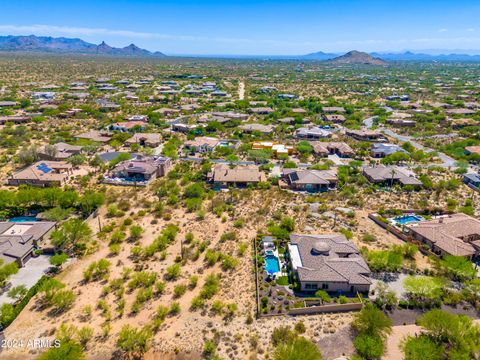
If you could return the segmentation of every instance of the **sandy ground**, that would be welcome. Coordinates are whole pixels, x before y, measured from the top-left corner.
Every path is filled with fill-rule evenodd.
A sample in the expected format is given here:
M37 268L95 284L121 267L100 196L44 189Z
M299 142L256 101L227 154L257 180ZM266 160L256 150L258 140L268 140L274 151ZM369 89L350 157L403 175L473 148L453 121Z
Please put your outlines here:
M6 338L26 341L37 338L54 338L55 330L62 321L79 327L87 325L95 329L95 334L87 349L88 359L106 359L111 357L118 333L123 325L130 324L140 328L151 321L158 305L169 306L174 300L181 305L181 313L166 320L154 337L149 355L153 358L163 358L177 352L190 356L200 353L205 341L216 336L219 340L217 352L222 358L245 359L252 355L262 360L271 350L271 333L276 326L291 325L303 320L307 328L305 336L317 340L350 324L352 314L332 314L298 317L277 317L254 320L251 325L246 324L248 314L254 315L255 305L253 264L250 256L252 241L259 229L265 229L267 216L258 214L259 206L274 211L283 207L288 197L281 195L279 201L265 200L262 193L253 193L252 198L240 199L234 217L245 219L245 225L239 229L232 227L232 221L225 221L209 212L204 220L198 221L195 214L187 213L181 208L172 210L170 222L159 218L157 224L152 224L153 215L147 215L136 220L145 230L141 240L143 246L151 243L167 223L175 223L181 228L175 242L168 247L166 259L153 258L141 263L143 270L154 271L162 277L166 268L174 263L174 259L180 254L181 240L187 232L192 232L196 240L210 240L210 247L236 256L239 241L248 244L247 253L239 257L240 263L236 269L228 272L222 271L218 265L211 268L204 266L203 256L182 266L182 276L176 281L167 283L166 294L147 302L145 307L136 315L130 314L130 309L135 297L136 291L131 294L127 291L125 295L126 304L124 316L117 315L115 294L101 295L105 282L95 282L83 283L83 271L90 263L106 257L112 263L110 279L119 278L124 266L133 268L137 266L129 256L133 244L123 242L121 254L113 257L109 256L108 241L100 242L98 251L67 268L57 277L78 295L73 308L56 317L50 316L47 311L36 309L36 298L31 301L5 333ZM191 301L200 291L206 276L212 273L222 273L221 291L208 303L205 311L189 311ZM214 315L209 311L210 305L215 300L237 304L238 310L233 320L229 321ZM112 315L110 335L105 339L101 337L101 328L104 320L96 306L99 299L105 299L109 305ZM180 299L174 299L172 294L174 285L187 283L190 275L199 275L199 282L196 288L188 291ZM13 359L21 357L28 359L39 353L40 349L10 348L2 353L2 358ZM236 231L237 240L220 243L220 236L227 231ZM94 309L91 320L85 321L81 311L88 304ZM102 226L113 221L119 223L122 219L106 219L105 206L100 212ZM138 211L135 196L131 200L133 206L127 213ZM98 227L98 219L94 218L88 221L95 231ZM145 194L140 189L139 199ZM303 227L299 220L299 230ZM251 206L244 206L247 201ZM324 224L317 224L319 229ZM284 209L285 215L290 211Z
M392 329L392 334L388 337L386 345L386 350L383 359L394 360L403 360L403 354L400 348L401 341L407 336L416 334L421 332L421 327L414 325L404 325L402 326L394 326Z
M356 237L354 237L354 241L356 241L357 246L365 246L370 249L375 250L385 250L389 248L393 245L403 245L405 242L386 230L375 224L372 220L368 218L368 214L376 211L373 210L356 210L356 218L358 221L358 226L359 230ZM418 269L432 268L429 262L427 257L418 252L416 253L415 259ZM364 233L368 233L374 235L377 239L377 241L373 243L366 243L360 240Z
M422 332L422 328L416 325L404 325L400 326L396 326L392 327L392 334L388 337L386 345L386 350L383 359L388 360L404 360L403 354L400 348L400 345L403 339L411 335L419 334ZM480 320L474 320L475 324L480 324Z
M251 256L253 239L259 230L266 231L267 223L276 214L292 216L296 221L295 231L311 233L328 233L337 232L343 224L351 223L354 236L353 241L359 246L366 246L373 249L387 249L395 244L401 245L402 241L378 226L366 216L371 210L359 210L354 207L355 217L350 219L340 213L335 229L332 219L310 216L305 196L275 189L264 191L241 190L235 203L233 214L224 213L220 218L211 213L209 203L204 204L208 215L202 220L198 220L195 213L187 213L180 207L169 209L171 220L155 219L147 209L145 216L135 216L142 207L142 200L156 201L148 189L142 189L135 193L130 189L117 189L114 198L127 200L131 205L124 218L107 219L105 206L99 211L102 227L111 222L119 226L127 216L135 218L134 223L141 225L145 230L140 241L141 246L151 244L168 222L176 224L180 230L175 242L168 247L166 259L162 260L157 256L136 264L130 256L133 244L124 241L120 255L109 256L108 239L99 241L98 250L67 268L57 277L77 294L77 299L72 309L56 317L49 316L47 311L37 310L35 297L5 333L7 339L17 339L54 338L55 329L63 322L72 323L79 327L89 325L95 330L95 336L88 346L87 355L89 359L107 359L111 357L119 331L126 323L139 327L151 322L159 304L169 306L174 301L179 302L181 309L180 314L168 318L154 337L152 347L148 354L148 358L167 358L177 353L193 359L201 352L205 341L214 338L218 339L217 354L226 359L246 359L251 358L266 359L271 350L271 334L274 328L283 325L292 325L302 320L308 328L305 336L317 342L324 337L350 325L352 313L330 314L300 317L278 317L256 320L251 324L246 324L248 315L254 315L255 301L253 266ZM191 231L197 241L210 241L209 248L237 257L240 263L235 270L226 272L217 265L211 268L205 267L203 255L182 265L182 274L178 280L167 283L165 294L148 301L143 309L135 315L129 312L138 290L125 294L125 315L118 315L115 294L102 295L102 289L107 283L97 282L83 283L83 272L90 263L106 257L112 263L110 280L119 278L123 267L157 272L159 280L163 277L166 267L172 265L181 252L181 240ZM193 312L189 310L192 299L199 293L207 275L212 273L221 273L221 291L207 302L206 310ZM383 204L398 203L403 199L395 194L382 193L364 196L365 209L377 209ZM211 303L216 300L237 304L238 310L233 320L228 321L210 312ZM110 334L105 339L101 335L101 328L105 321L96 305L99 299L106 299L112 314ZM178 299L173 298L174 285L187 284L190 275L199 275L198 285ZM39 353L40 349L8 349L2 354L2 358L32 358ZM345 201L326 194L318 196L328 207L329 211L338 207L352 207ZM91 320L85 321L82 316L83 308L88 304L94 309ZM236 240L220 242L221 234L232 231L237 232ZM362 241L362 235L367 232L376 236L377 241L368 244ZM425 258L418 253L417 264L419 268L430 266ZM247 250L243 256L237 256L240 241L248 245ZM245 223L240 229L232 226L235 219L243 219ZM98 227L98 219L92 218L89 223L95 231ZM216 194L226 200L231 194Z

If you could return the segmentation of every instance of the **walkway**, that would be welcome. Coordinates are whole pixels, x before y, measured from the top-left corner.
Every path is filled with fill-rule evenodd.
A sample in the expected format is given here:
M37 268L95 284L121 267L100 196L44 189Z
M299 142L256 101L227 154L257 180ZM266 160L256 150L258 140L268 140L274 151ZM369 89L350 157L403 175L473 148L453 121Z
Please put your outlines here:
M49 262L50 257L46 255L41 255L37 257L33 257L27 262L25 266L19 269L18 273L11 276L8 281L11 285L9 289L20 285L24 285L28 289L35 285L41 277L45 274L46 270L53 266ZM8 297L8 291L6 291L0 295L0 306L6 303L13 303L14 299Z

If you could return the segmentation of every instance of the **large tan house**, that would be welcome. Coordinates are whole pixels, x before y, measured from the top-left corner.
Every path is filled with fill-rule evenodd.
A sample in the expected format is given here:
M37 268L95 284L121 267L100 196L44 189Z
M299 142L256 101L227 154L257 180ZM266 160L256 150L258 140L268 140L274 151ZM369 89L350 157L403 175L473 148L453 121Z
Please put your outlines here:
M472 258L480 255L480 221L465 214L457 214L444 216L431 220L419 222L408 227L409 234L416 240L428 246L432 252L440 256L449 255L460 256Z
M61 186L65 184L72 172L72 165L64 161L39 161L18 171L9 177L7 180L8 185L16 186L21 185L27 185L43 187L56 186Z
M265 174L259 170L259 167L255 165L239 166L232 168L227 164L216 164L212 169L212 170L207 176L208 180L213 183L214 188L225 188L229 186L244 187L249 186L247 185L267 181Z
M137 155L135 158L121 162L114 167L109 173L105 175L103 182L114 185L139 185L143 186L155 179L165 176L172 166L172 161L169 157L151 156L145 156Z
M134 144L138 144L141 146L156 147L160 145L161 143L161 135L157 133L135 133L131 138L127 139L126 143L129 145Z
M38 222L23 222L19 223L13 222L0 222L0 259L2 259L4 264L8 264L13 262L17 262L18 266L22 268L31 257L35 247L40 246L43 239L55 228L56 224L55 222L43 221Z
M291 263L292 269L299 282L301 291L312 292L319 290L330 292L357 293L368 293L370 288L371 282L369 278L370 270L354 243L346 239L344 235L340 234L309 235L305 234L291 234L288 246L288 256Z
M74 155L80 154L82 150L82 146L71 145L66 143L61 142L53 145L47 145L42 148L39 152L39 158L43 160L60 161L65 160L69 158Z
M297 169L284 169L282 173L282 180L284 180L291 190L304 191L315 193L316 192L323 192L335 189L338 181L336 170L319 170Z

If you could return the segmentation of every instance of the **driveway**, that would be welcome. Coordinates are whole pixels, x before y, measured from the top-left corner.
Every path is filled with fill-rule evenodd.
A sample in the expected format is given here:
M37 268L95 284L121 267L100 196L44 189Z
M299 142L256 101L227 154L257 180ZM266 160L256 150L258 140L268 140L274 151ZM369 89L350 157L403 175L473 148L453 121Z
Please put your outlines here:
M390 278L386 281L384 281L377 279L371 278L372 284L371 289L375 289L378 283L381 282L385 282L388 286L396 295L398 299L404 299L405 297L405 291L403 285L404 280L408 277L408 275L401 273L399 273ZM375 299L376 295L371 298Z
M163 150L164 144L160 144L158 147L154 148L154 154L158 156L161 155Z
M397 139L403 142L409 142L417 149L422 150L425 152L434 152L435 150L424 146L417 142L410 136L400 135L393 131L389 129L383 129L382 132L387 135ZM441 152L437 152L438 156L443 162L442 166L448 168L456 168L456 160L449 156Z
M332 161L335 165L340 166L348 164L352 159L348 158L341 158L336 154L329 154L327 158Z
M279 164L275 164L271 170L270 172L270 176L273 177L281 177L282 173L282 169L280 165Z
M25 285L28 289L35 285L41 277L45 274L46 270L52 266L49 261L50 256L45 255L41 255L35 258L31 258L24 267L19 269L18 273L11 276L8 281L11 285L8 289L21 285ZM8 297L8 291L6 291L0 295L0 306L6 303L13 303L14 299Z
M373 125L373 122L376 117L377 116L373 116L368 118L363 121L364 127L368 128L366 129L371 129Z

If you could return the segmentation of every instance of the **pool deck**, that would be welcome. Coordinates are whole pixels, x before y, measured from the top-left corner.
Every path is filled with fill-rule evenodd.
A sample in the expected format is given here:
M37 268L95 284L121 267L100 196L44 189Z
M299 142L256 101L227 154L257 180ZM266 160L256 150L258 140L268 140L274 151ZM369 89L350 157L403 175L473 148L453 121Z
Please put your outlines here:
M280 271L276 272L270 275L277 277L275 278L286 275L288 274L284 272L281 270L283 266L282 262L280 259L279 253L277 248L273 249L275 250L267 250L267 251L271 251L274 253L272 254L268 254L270 256L274 256L276 257L279 264ZM267 256L267 253L265 252L263 256L265 257ZM266 271L266 264L264 267Z
M389 218L388 220L390 224L396 227L400 227L407 226L426 220L423 217L414 213L410 213L399 216L393 218ZM404 222L403 223L398 220L401 219L406 219L408 218L415 218L415 220Z

